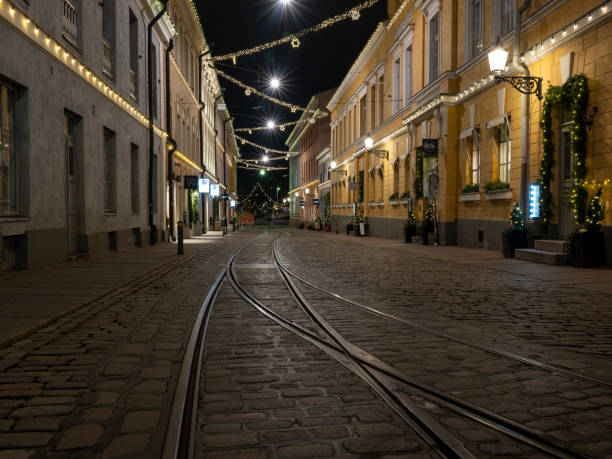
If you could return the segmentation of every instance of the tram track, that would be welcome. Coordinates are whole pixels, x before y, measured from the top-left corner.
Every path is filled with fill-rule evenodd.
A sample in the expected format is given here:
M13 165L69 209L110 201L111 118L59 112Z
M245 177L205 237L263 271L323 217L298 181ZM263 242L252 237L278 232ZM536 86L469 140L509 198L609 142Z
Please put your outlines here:
M414 401L421 397L488 429L492 429L533 450L553 457L568 458L586 457L580 453L540 432L433 387L419 382L346 339L323 317L312 306L295 283L300 282L338 301L356 306L353 302L312 284L289 270L280 261L277 251L277 237L271 242L271 251L275 266L296 303L315 327L305 327L303 321L299 323L265 304L246 289L237 274L237 261L244 248L262 237L261 235L236 250L222 269L211 287L201 308L188 345L188 350L182 366L163 457L167 459L194 457L194 444L196 440L197 397L207 325L219 290L226 279L237 294L249 305L285 329L309 342L349 369L371 387L375 393L409 425L434 452L441 457L476 457L461 439L437 420L435 416ZM489 349L489 354L528 364L531 360L517 355ZM385 319L408 325L404 320L360 304L360 308ZM467 345L467 341L432 330L434 335ZM538 362L537 368L557 371L556 367ZM476 344L475 349L487 352ZM591 383L599 381L586 377ZM571 372L565 372L564 376L569 377Z

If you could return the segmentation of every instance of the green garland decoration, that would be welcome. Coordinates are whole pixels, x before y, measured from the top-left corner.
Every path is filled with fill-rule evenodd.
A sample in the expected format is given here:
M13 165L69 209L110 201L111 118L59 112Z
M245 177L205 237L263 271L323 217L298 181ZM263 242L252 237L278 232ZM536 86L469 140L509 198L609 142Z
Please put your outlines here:
M423 197L423 169L424 153L422 147L416 147L415 178L415 198L418 199Z
M540 203L541 226L545 231L554 215L552 210L553 200L551 185L554 175L553 168L555 164L555 145L554 132L552 128L552 111L554 104L560 103L569 108L570 118L572 125L570 133L571 137L571 147L574 155L573 182L570 201L570 206L578 223L583 224L586 218L586 205L588 194L585 186L587 171L586 165L587 143L587 129L585 119L589 94L586 75L580 74L569 78L563 86L550 86L546 94L542 107L542 117L540 122L543 138L543 153L537 182L540 186Z

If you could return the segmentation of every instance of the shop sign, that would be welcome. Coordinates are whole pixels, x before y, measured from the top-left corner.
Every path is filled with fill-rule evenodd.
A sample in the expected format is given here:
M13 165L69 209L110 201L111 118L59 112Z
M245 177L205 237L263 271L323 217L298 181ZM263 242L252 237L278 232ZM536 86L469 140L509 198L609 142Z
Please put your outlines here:
M236 206L236 201L232 199L231 201L230 199L230 206L231 208L235 208Z
M300 206L304 207L305 205L305 201L300 201Z
M210 183L209 179L200 179L199 182L199 192L202 193L209 193L210 191Z
M223 193L222 195L222 199L225 200L227 200L229 197L227 193Z
M427 156L437 156L438 152L438 139L423 139L422 147L423 153Z
M320 204L320 200L318 199L313 199L312 202L314 205L318 205Z
M218 197L220 193L220 188L219 184L211 184L211 196L214 197Z
M540 197L540 184L530 184L529 189L529 211L528 218L534 220L540 218L540 209L539 205Z
M199 177L197 176L184 176L184 188L189 189L198 189L198 183Z

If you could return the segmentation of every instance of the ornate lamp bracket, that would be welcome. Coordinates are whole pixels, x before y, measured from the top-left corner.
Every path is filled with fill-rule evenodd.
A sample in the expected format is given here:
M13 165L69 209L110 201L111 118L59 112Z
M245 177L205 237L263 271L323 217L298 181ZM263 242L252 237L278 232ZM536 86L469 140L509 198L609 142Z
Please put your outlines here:
M377 157L382 159L384 158L389 159L389 151L387 150L368 150L368 152L375 154Z
M500 75L495 75L495 80L496 84L503 82L507 82L520 92L524 94L536 94L540 101L542 98L542 77L524 76L516 76L508 77Z

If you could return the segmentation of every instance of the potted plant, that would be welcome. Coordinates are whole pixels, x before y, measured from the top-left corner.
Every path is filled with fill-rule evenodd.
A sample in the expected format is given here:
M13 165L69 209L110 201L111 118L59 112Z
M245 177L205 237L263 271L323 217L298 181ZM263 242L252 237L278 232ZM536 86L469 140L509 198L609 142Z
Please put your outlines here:
M393 193L389 198L389 201L398 201L399 199L399 193L395 192L397 193Z
M422 239L422 245L428 245L429 243L430 235L434 232L435 228L435 215L433 205L429 204L427 208L425 213L425 217L421 225L420 231Z
M413 210L411 209L408 214L408 218L404 226L405 240L406 243L412 243L412 237L417 235L417 228L415 216Z
M192 236L201 236L203 232L202 225L200 222L199 205L198 193L195 192L191 194L190 216L192 224L190 225L191 231Z
M461 192L463 194L474 193L479 192L479 184L477 183L473 183L475 184L469 184L464 187Z
M349 222L346 227L346 234L349 235L350 235L353 230L354 232L355 222L355 217L356 216L352 215Z
M518 202L515 202L512 209L508 223L502 233L502 249L504 257L508 258L510 257L514 258L516 248L527 248L527 236L525 228L525 219Z
M604 207L601 203L601 199L602 187L600 186L592 197L586 210L585 229L573 232L569 238L569 254L568 261L572 264L578 267L597 267L606 265L606 259L604 233L600 231L604 216Z

